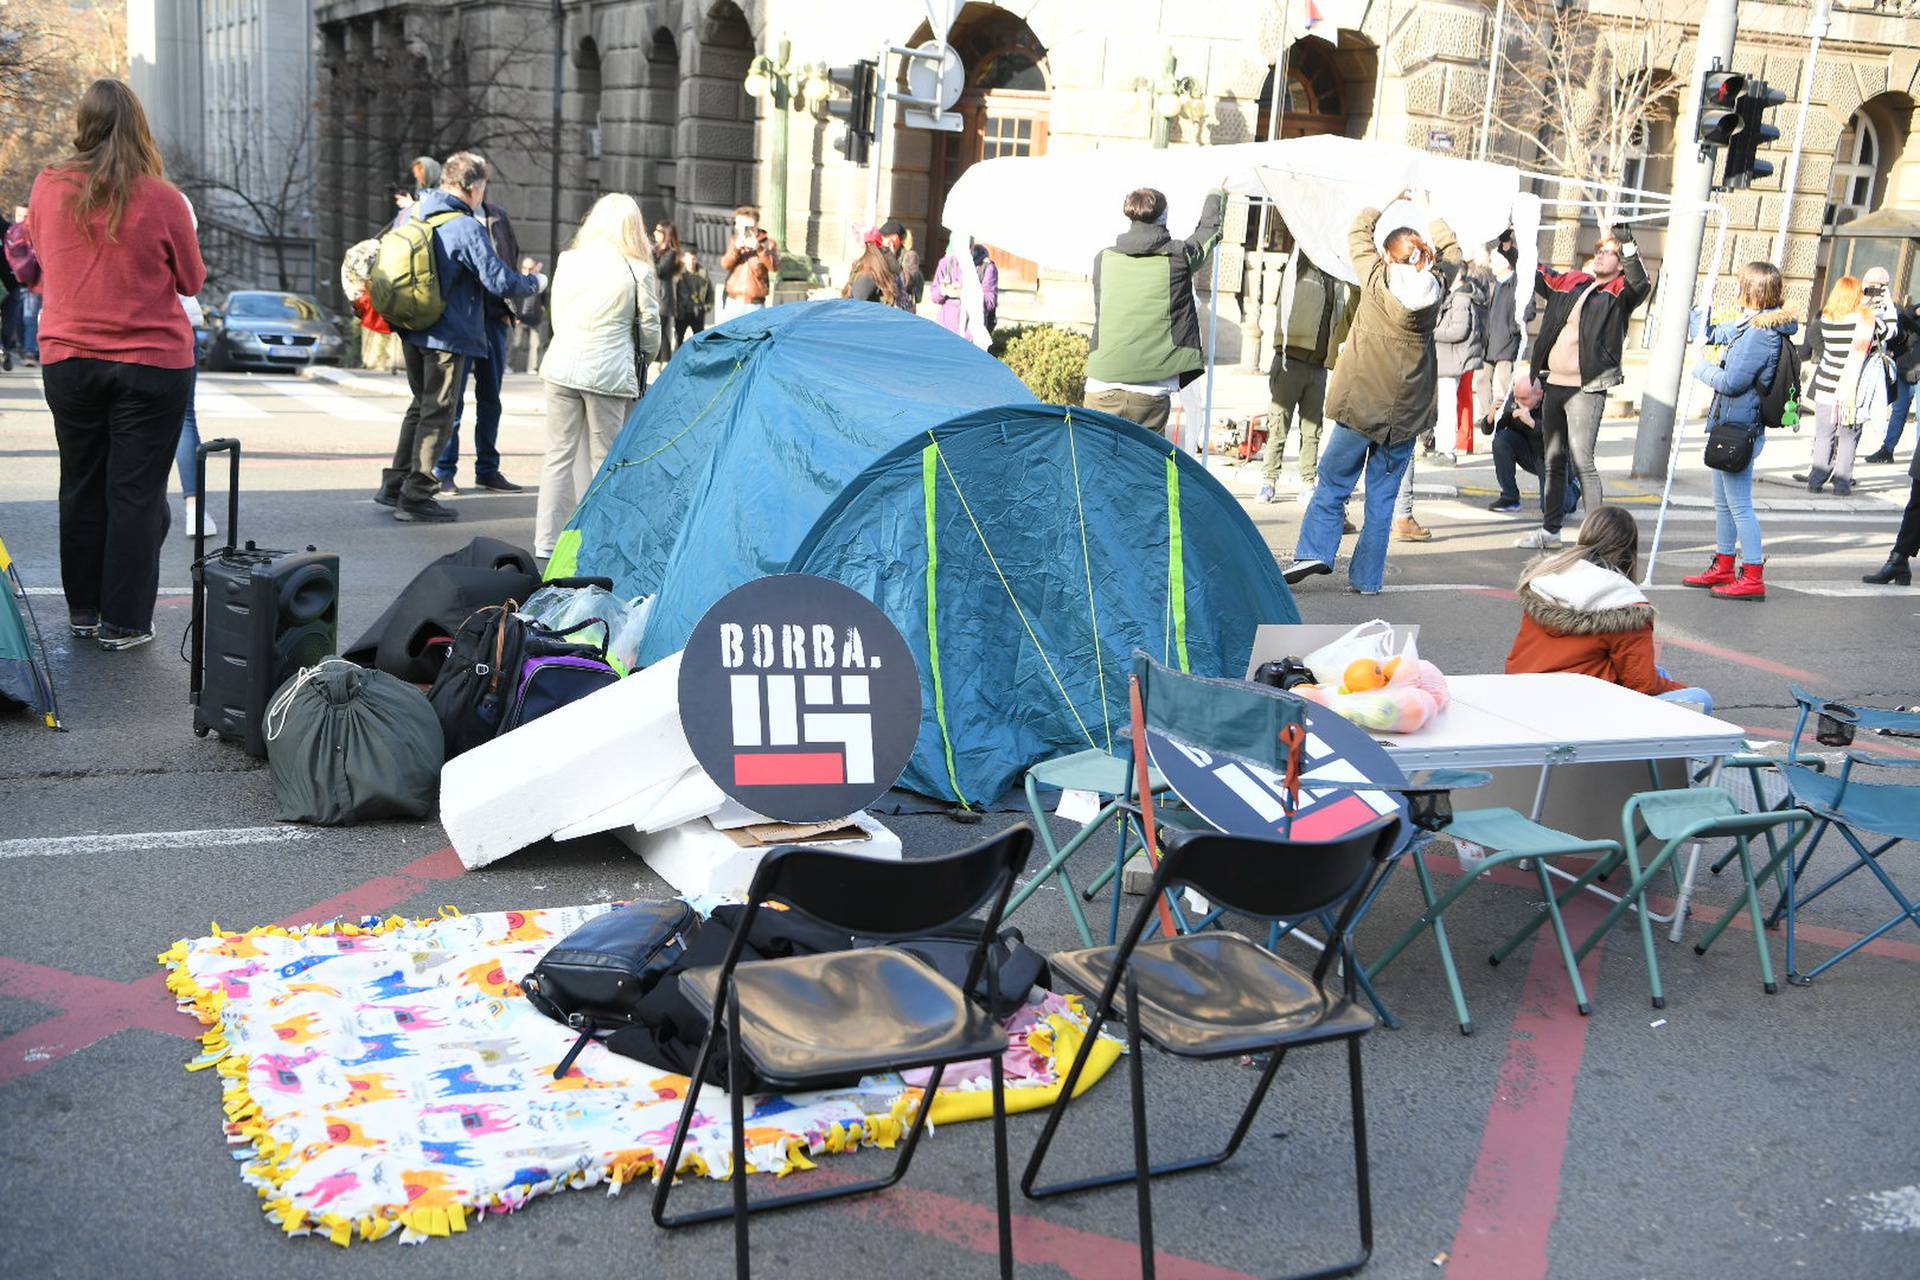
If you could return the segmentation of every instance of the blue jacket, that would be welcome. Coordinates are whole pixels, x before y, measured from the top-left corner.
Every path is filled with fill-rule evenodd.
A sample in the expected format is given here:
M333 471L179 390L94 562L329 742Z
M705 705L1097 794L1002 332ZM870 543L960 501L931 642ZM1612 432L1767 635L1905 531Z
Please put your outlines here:
M1733 322L1709 326L1706 336L1709 343L1725 347L1720 363L1701 362L1693 373L1717 393L1708 417L1708 426L1723 422L1738 424L1752 431L1761 431L1760 408L1765 390L1771 386L1778 366L1782 347L1798 330L1797 318L1784 309L1773 309ZM1698 334L1701 320L1696 311L1694 330Z
M435 189L423 195L416 217L427 218L450 211L466 215L441 224L434 233L434 264L445 306L442 317L426 330L402 332L405 343L482 358L489 354L484 317L484 296L513 297L534 294L540 285L536 274L519 274L499 257L486 226L472 214L470 206L445 190Z

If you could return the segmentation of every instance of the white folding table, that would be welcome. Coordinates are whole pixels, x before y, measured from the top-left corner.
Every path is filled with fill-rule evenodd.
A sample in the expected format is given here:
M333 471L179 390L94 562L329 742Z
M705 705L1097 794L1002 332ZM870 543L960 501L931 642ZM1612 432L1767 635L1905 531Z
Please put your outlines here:
M1717 785L1724 758L1747 750L1743 731L1737 725L1590 676L1556 673L1448 677L1451 700L1447 709L1419 731L1407 734L1373 734L1406 772L1437 767L1538 770L1530 816L1543 822L1554 771L1575 764L1713 760L1707 786ZM1697 841L1689 851L1670 934L1674 942L1681 938L1701 849Z

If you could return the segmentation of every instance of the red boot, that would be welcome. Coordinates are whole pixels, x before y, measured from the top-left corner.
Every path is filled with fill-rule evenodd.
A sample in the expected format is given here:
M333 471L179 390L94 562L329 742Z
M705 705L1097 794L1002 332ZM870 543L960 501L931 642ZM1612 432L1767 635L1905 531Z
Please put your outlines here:
M1736 581L1735 562L1733 555L1716 554L1709 568L1703 573L1682 579L1684 586L1699 588L1714 588Z
M1763 578L1763 564L1742 564L1738 579L1730 583L1712 588L1712 594L1716 598L1759 602L1767 598Z

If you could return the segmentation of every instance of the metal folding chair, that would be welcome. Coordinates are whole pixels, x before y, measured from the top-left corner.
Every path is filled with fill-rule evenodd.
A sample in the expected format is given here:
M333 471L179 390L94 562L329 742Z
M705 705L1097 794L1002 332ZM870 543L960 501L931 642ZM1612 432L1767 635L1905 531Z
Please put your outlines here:
M737 1276L750 1276L748 1215L886 1189L905 1177L947 1065L989 1058L994 1106L995 1182L1001 1275L1013 1274L1002 1056L1008 1041L1001 1025L967 996L985 974L989 1009L997 1000L997 975L989 957L1013 883L1031 850L1032 832L1023 823L958 854L900 862L796 846L772 850L757 869L743 914L723 963L681 974L681 990L708 1018L708 1027L652 1203L653 1220L668 1229L732 1217ZM933 1067L892 1171L884 1177L749 1201L746 1178L746 1112L742 1068L749 1063L761 1079L784 1092L881 1072ZM988 908L963 987L956 987L923 961L901 948L880 947L744 963L739 958L762 904L776 902L861 937L902 938L925 934ZM725 1052L732 1133L731 1205L669 1215L666 1207L709 1066L718 1052Z
M1360 1038L1376 1025L1375 1017L1357 1000L1359 967L1347 941L1353 916L1384 861L1399 844L1401 821L1389 815L1339 840L1317 843L1209 832L1171 832L1160 845L1151 894L1137 910L1121 944L1058 954L1050 959L1056 979L1091 996L1090 1025L1022 1177L1023 1194L1042 1199L1128 1182L1134 1183L1143 1278L1155 1275L1150 1179L1223 1164L1239 1149L1291 1047L1346 1042L1360 1254L1345 1262L1300 1273L1291 1280L1350 1275L1365 1265L1372 1250L1372 1218ZM1220 1152L1155 1165L1149 1161L1142 1044L1179 1056L1206 1061L1272 1051L1249 1102ZM1134 1159L1132 1168L1040 1186L1039 1174L1104 1023L1124 1017L1128 1031ZM1216 931L1147 938L1164 897L1184 885L1241 914L1276 921L1340 912L1326 946L1310 974L1236 932ZM1327 980L1336 955L1344 959L1345 992L1329 990Z
M1790 691L1801 709L1788 762L1779 766L1795 800L1819 820L1770 920L1786 916L1788 981L1802 986L1906 921L1920 928L1920 906L1907 896L1886 872L1882 856L1904 841L1920 843L1920 785L1859 782L1851 778L1855 764L1896 769L1920 769L1920 759L1878 755L1851 748L1857 729L1905 735L1920 735L1920 713L1862 706L1820 697L1795 686ZM1798 910L1861 870L1866 868L1901 908L1897 915L1803 974L1798 971L1796 925ZM1808 892L1798 885L1827 830L1836 830L1854 855L1853 863ZM1824 773L1799 762L1798 746L1809 719L1817 718L1816 739L1824 745L1847 748L1838 773ZM1871 847L1859 832L1887 837Z

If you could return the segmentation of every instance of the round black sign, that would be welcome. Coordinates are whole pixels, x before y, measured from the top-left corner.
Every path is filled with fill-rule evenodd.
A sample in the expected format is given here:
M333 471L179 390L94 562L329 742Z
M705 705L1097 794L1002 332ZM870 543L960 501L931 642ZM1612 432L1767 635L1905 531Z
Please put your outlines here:
M681 659L678 700L683 728L696 760L727 795L754 811L784 822L816 822L850 815L878 799L892 786L908 763L920 731L921 682L914 657L901 633L872 602L843 584L810 575L790 574L757 579L733 590L710 608L693 630Z

